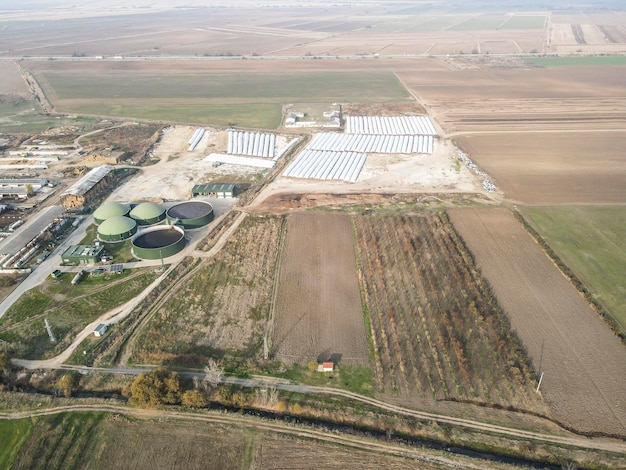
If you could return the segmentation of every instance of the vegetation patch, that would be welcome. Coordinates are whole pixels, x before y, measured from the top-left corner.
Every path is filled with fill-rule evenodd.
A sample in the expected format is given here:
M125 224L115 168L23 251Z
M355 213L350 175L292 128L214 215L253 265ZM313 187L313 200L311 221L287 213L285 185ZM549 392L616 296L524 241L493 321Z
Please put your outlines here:
M282 219L277 217L258 217L248 216L241 224L235 234L215 256L200 266L160 307L138 337L131 358L134 363L202 366L210 358L224 358L228 370L235 371L248 361L254 362L262 351L264 333L269 316L271 295Z
M15 356L30 359L53 356L61 352L71 343L78 332L101 315L135 297L149 285L158 275L150 269L127 271L121 275L106 275L98 277L87 277L78 285L71 285L71 276L63 276L56 280L47 280L41 285L25 294L11 307L0 321L0 339L7 341L7 346ZM51 340L45 325L46 318L50 325L55 341Z
M542 57L524 58L523 60L533 64L545 67L581 66L622 66L626 65L626 56L622 55L603 55L601 56L575 56L553 57Z
M0 420L0 441L2 444L0 447L0 467L5 469L14 468L14 463L21 447L31 434L33 430L33 425L31 420L25 419L19 420Z

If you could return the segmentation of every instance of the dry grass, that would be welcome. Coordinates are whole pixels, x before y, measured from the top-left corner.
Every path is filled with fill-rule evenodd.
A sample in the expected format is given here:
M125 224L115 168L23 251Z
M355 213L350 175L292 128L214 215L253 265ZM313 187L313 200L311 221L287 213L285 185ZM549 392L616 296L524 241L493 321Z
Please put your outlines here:
M193 365L203 364L209 357L241 357L247 360L256 357L262 344L263 333L269 312L274 270L278 248L279 235L282 222L280 218L247 217L238 229L234 236L215 257L207 261L181 286L156 313L137 340L131 361L138 363Z

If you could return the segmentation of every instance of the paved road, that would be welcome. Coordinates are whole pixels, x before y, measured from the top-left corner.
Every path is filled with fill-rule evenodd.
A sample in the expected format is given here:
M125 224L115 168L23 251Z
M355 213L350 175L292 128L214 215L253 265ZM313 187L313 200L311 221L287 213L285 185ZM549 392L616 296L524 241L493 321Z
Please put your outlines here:
M0 319L10 307L23 293L40 284L56 269L59 269L60 260L60 256L70 245L77 244L85 237L86 229L92 222L92 217L88 216L81 223L40 265L36 266L30 274L4 299L0 303Z

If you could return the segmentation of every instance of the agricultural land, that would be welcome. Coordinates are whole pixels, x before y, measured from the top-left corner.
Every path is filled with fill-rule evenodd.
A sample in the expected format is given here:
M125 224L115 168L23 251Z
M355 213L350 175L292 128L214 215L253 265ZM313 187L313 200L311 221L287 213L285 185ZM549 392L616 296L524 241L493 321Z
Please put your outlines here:
M478 2L320 2L210 1L200 7L166 0L80 4L36 1L0 8L0 441L0 468L293 468L622 468L626 459L626 130L626 13L621 2L572 0L567 6L505 0L490 8ZM93 212L107 206L130 211L141 204L159 211L156 222L135 215L135 226L116 244L99 234ZM287 171L324 132L327 143L352 138L348 123L360 118L380 126L376 136L354 131L361 150L335 155L320 147L299 170L320 169L321 179ZM140 260L131 245L153 223L181 226L177 245L158 247ZM73 266L60 256L71 245L97 243L107 255ZM190 201L208 211L198 218L166 217L171 206ZM108 172L84 193L84 179L97 167ZM418 115L435 130L415 133L407 123ZM339 167L355 175L355 182L331 178ZM432 146L409 152L409 138ZM384 145L371 148L369 139L383 136Z

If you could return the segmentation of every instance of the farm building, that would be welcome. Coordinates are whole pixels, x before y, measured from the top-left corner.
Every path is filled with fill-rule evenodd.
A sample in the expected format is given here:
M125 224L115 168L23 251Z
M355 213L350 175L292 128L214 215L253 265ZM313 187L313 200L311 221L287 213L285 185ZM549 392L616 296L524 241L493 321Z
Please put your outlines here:
M137 223L131 218L124 216L115 216L104 221L98 228L98 235L99 239L105 242L116 242L123 241L133 236L137 230Z
M36 178L12 178L4 179L0 179L0 199L6 198L7 199L26 199L31 193L40 189L48 184L48 180Z
M144 202L136 206L131 210L129 215L141 226L154 225L164 220L166 216L166 211L161 205L153 202Z
M167 220L170 225L179 225L186 229L194 229L202 227L206 225L212 221L214 217L213 206L207 202L199 201L190 201L177 204L169 208L166 213Z
M85 206L99 191L105 187L109 179L112 169L111 165L101 165L91 170L87 173L69 189L61 195L61 199L62 203L65 208L80 208Z
M111 202L101 205L93 214L95 223L98 225L102 224L106 220L118 216L127 216L131 210L129 205L116 202Z
M72 245L63 252L62 257L62 263L70 265L87 265L94 264L100 261L104 253L104 246L88 245Z
M106 324L102 323L99 323L96 328L93 330L94 336L99 337L103 336L106 331L107 331L108 327Z
M192 189L192 197L201 196L207 196L219 198L231 198L235 196L236 188L234 184L201 184L195 185Z

